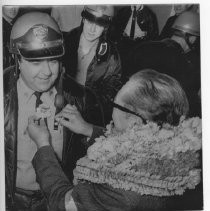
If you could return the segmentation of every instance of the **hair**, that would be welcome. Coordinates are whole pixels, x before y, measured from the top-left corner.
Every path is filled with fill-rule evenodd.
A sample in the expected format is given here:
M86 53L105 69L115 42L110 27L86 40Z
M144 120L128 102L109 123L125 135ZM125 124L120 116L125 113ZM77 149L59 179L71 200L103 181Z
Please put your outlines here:
M189 107L188 101L185 93L178 81L171 77L165 74L163 74L151 69L146 69L138 72L133 75L129 80L135 87L134 88L133 94L130 93L125 96L123 100L127 106L132 106L135 110L135 111L140 113L140 115L142 111L145 115L145 119L148 119L158 123L168 123L174 125L178 124L181 116L187 116L188 111Z

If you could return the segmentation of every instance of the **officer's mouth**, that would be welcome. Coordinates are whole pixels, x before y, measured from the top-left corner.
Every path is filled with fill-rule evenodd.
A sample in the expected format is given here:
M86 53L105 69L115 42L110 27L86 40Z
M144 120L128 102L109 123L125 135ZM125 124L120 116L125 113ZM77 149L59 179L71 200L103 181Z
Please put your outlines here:
M51 77L46 78L42 78L38 77L38 79L45 82L49 81Z
M88 33L90 37L94 37L95 35L96 34Z

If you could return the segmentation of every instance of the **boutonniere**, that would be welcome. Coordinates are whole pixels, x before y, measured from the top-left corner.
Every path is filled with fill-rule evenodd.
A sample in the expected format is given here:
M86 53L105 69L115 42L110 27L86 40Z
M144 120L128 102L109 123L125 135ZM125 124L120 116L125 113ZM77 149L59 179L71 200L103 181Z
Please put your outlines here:
M38 108L37 107L35 115L39 118L45 118L50 117L52 113L51 110L50 106L45 103L41 104L40 104Z

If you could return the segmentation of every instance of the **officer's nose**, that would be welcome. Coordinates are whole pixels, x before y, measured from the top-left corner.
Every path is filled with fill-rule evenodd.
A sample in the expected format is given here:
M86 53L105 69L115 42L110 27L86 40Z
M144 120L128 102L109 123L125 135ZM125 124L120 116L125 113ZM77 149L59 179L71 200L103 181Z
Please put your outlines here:
M43 62L43 71L42 71L44 75L48 77L52 75L52 70L50 64L50 62L46 60L46 61Z
M95 32L96 28L96 24L95 23L91 23L90 28L90 32L93 33Z

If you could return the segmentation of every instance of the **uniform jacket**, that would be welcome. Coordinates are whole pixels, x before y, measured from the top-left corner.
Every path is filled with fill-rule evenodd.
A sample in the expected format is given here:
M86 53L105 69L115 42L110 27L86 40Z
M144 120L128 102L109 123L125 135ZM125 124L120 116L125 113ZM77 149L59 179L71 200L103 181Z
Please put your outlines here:
M166 22L161 32L159 37L160 39L161 40L166 38L170 38L172 34L172 27L177 17L177 15L175 15L170 17L169 17Z
M126 191L122 189L117 189L105 184L99 184L88 182L81 182L73 187L61 170L52 148L50 146L46 146L39 149L35 155L32 162L36 172L38 179L47 198L49 203L50 211L65 211L65 195L69 190L73 188L72 196L78 211L127 211L152 211L187 210L202 210L203 205L202 182L194 189L185 191L183 195L169 196L171 197L165 196L161 197L149 195L141 195L131 191Z
M8 200L12 200L12 197L15 191L16 181L17 159L17 131L18 109L17 88L16 84L17 82L17 78L14 74L14 66L9 68L4 71L4 125L5 135L4 139L5 143L5 148L6 190ZM77 83L71 78L66 76L63 80L63 90L66 103L75 104L85 120L89 122L94 124L103 126L101 106L99 106L99 103L96 99L95 95L89 89L85 88ZM85 143L86 139L84 136L72 133L72 132L65 128L64 127L63 135L64 133L63 148L62 161L61 166L71 182L73 178L73 170L75 166L76 161L86 153L86 148ZM9 201L10 204L14 202Z
M158 38L158 25L156 15L146 6L144 6L143 9L142 9L138 11L137 9L137 22L141 30L147 32L147 34L144 39L147 40L156 40L154 39ZM110 35L112 40L117 41L121 40L120 39L123 35L123 33L126 27L130 17L132 13L131 7L130 6L126 6L124 7L118 11L117 15L114 18L112 26L110 30L111 35Z
M3 69L12 65L14 65L14 59L13 59L11 54L9 52L10 37L12 26L12 24L8 23L3 17L2 21L2 25L3 29L2 28L3 34Z
M109 105L108 101L113 99L120 88L121 84L121 63L118 51L117 50L112 42L108 40L104 41L102 37L99 41L98 46L96 50L96 54L90 64L87 71L87 76L85 86L90 88L95 92L99 99L104 109L106 118L108 114L110 122L111 117L112 109ZM77 72L78 58L78 50L80 38L82 31L82 26L80 26L67 33L65 37L65 47L64 64L66 69L66 73L70 75L75 78ZM107 47L101 48L101 43L105 42Z

